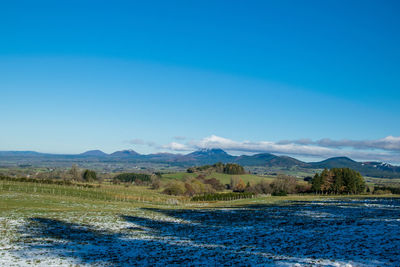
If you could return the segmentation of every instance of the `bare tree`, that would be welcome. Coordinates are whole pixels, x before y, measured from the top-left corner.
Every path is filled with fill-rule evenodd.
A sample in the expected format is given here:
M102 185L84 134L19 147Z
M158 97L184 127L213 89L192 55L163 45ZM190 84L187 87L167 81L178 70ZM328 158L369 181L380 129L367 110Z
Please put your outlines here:
M71 167L71 168L69 172L71 176L72 179L74 180L78 180L82 177L81 176L78 166L75 164L74 163Z

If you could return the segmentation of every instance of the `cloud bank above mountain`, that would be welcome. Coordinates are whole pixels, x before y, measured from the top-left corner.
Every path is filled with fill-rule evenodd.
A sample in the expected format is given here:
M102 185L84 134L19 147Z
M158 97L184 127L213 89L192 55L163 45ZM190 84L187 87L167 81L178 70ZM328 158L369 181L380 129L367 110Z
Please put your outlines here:
M208 148L220 148L229 151L233 151L245 153L273 153L309 157L321 158L326 157L345 156L360 160L377 160L395 163L400 163L400 137L390 136L381 139L373 140L341 140L323 139L314 141L310 139L288 140L284 140L276 142L268 141L237 141L214 135L198 140L192 140L184 143L172 142L168 144L159 146L160 149L164 149L172 151L189 151Z
M400 152L400 137L388 136L382 139L372 140L361 140L363 141L345 139L341 140L334 140L327 138L315 141L308 139L291 140L286 140L278 142L278 144L288 144L311 145L315 145L323 147L338 148L342 148L347 147L355 149L377 149L389 151Z

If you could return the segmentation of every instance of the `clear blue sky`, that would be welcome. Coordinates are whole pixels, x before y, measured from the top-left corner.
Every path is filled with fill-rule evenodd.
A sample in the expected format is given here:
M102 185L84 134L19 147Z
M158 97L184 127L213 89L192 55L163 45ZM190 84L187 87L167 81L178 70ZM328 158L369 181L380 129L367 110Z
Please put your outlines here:
M364 141L400 136L400 1L147 1L17 1L3 1L0 5L0 150L32 150L61 153L76 153L91 149L101 149L108 152L129 147L143 153L165 150L171 142L193 147L205 138L214 135L238 142L278 142L283 140L320 139ZM398 155L397 147L380 152Z

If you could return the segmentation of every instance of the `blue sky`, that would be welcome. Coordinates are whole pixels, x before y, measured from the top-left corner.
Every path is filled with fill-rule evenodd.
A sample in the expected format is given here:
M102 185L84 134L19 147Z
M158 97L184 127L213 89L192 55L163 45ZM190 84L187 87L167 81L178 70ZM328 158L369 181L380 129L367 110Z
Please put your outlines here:
M376 159L400 163L400 107L400 66L399 1L106 1L10 1L0 4L0 150L30 150L59 153L77 153L90 149L100 149L108 152L130 148L142 153L165 151L185 152L205 147L221 147L235 153L275 152L305 158L319 158L344 155L367 160Z

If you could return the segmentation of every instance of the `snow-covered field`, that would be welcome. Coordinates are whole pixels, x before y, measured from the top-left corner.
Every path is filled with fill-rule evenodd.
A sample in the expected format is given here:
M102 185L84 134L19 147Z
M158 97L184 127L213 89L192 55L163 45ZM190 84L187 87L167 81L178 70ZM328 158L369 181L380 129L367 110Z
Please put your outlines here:
M127 266L138 265L271 265L303 266L307 265L348 266L400 266L400 199L352 199L315 202L291 202L284 205L256 205L243 208L170 210L142 209L122 210L120 214L92 212L82 213L48 214L44 217L36 214L19 218L18 212L0 218L0 266L13 266L36 265L40 266L71 265Z

